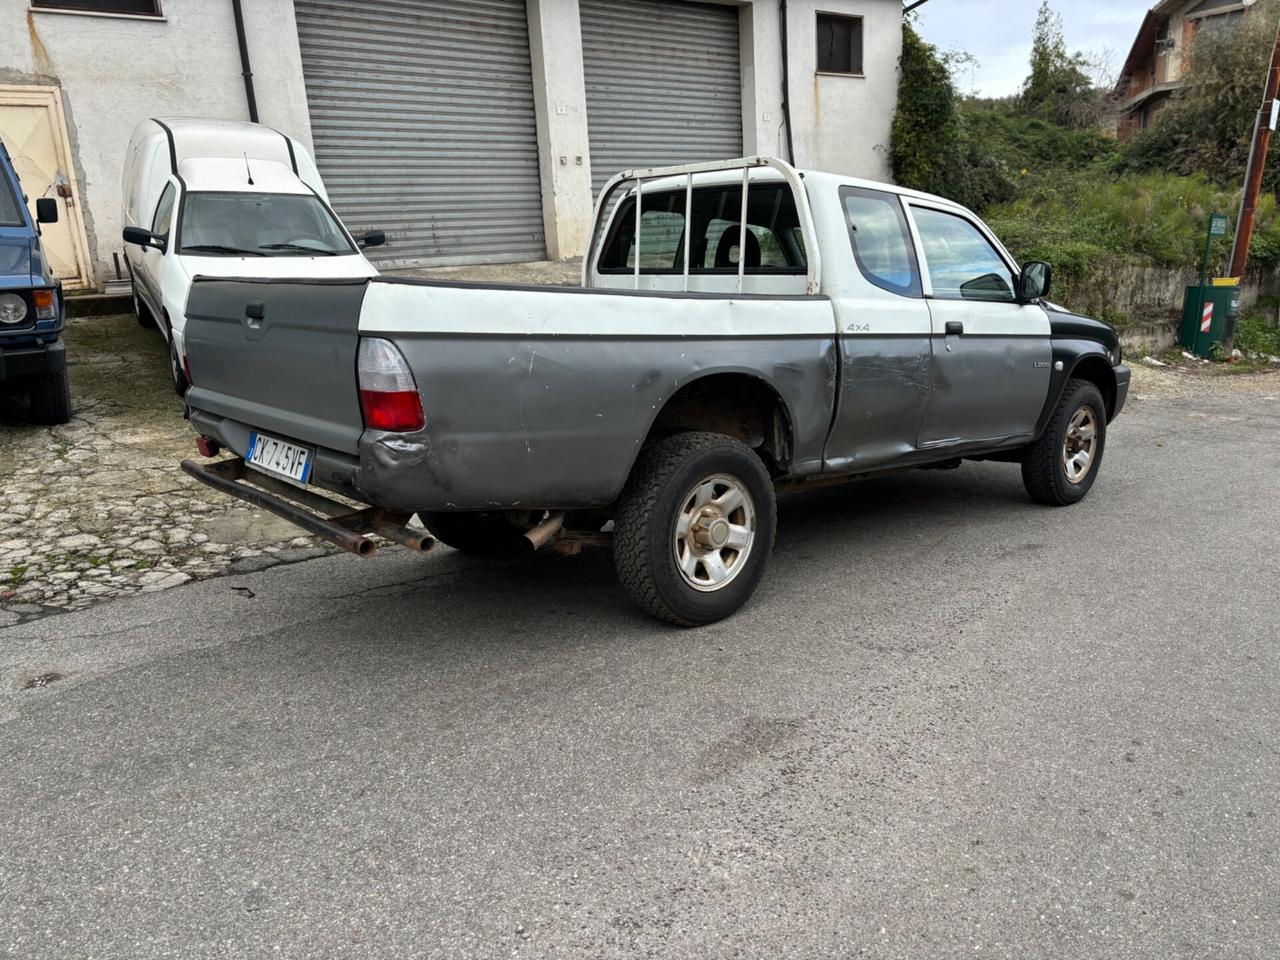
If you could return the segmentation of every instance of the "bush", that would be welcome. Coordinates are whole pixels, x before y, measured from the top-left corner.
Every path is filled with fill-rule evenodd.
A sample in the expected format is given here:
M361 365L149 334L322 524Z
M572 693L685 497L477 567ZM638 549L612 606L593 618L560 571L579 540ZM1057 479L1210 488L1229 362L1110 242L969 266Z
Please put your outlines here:
M1262 354L1272 356L1280 356L1280 329L1263 317L1255 314L1242 314L1238 321L1235 336L1235 347L1247 354Z
M1146 258L1158 264L1185 268L1201 262L1208 216L1213 212L1232 212L1239 204L1238 194L1213 184L1204 175L1134 174L1103 182L1094 172L1069 173L1058 171L1032 177L1020 199L987 209L985 217L1018 259L1045 259L1069 277L1079 277L1097 260L1116 256ZM1280 217L1274 195L1266 195L1260 200L1252 261L1273 264L1280 262ZM1211 250L1211 267L1216 273L1225 268L1231 244L1230 236L1216 239Z
M960 111L947 57L921 39L909 22L904 24L898 106L892 130L890 156L894 179L903 186L945 196L976 209L1014 197L1016 190L1008 168L981 146L981 140L970 131L966 116Z

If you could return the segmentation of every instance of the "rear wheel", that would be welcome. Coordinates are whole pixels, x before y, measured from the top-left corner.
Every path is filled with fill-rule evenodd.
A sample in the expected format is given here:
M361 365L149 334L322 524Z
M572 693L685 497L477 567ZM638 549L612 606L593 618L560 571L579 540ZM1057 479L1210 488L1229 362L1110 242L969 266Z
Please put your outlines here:
M681 626L698 626L731 616L749 600L763 576L773 546L776 523L776 504L772 481L761 459L741 441L717 433L683 433L656 443L642 453L621 496L615 520L613 550L615 564L623 589L642 609L656 617Z
M501 515L490 513L465 513L421 513L419 517L430 534L448 546L472 556L495 557L513 554L521 547L524 530Z
M51 425L64 424L70 421L72 414L69 386L68 373L65 367L61 370L42 375L32 380L29 389L30 396L31 418L35 423Z
M1067 384L1062 397L1042 435L1027 451L1022 462L1022 475L1027 492L1037 502L1053 506L1071 505L1084 498L1096 480L1105 449L1107 422L1105 403L1097 386L1088 380L1071 379Z

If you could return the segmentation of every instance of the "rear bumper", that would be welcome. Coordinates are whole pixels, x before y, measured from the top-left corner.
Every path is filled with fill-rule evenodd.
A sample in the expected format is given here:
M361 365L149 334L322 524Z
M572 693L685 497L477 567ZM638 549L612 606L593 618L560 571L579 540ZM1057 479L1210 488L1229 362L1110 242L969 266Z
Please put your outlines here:
M368 497L357 485L360 464L357 457L276 433L284 439L292 439L298 443L316 450L310 482L314 485L354 500L368 502ZM248 449L250 433L254 428L235 420L193 408L189 413L189 418L197 433L217 442L224 448L241 457L245 456Z
M207 486L268 511L319 537L360 556L371 556L377 549L377 543L364 534L372 533L420 552L429 551L437 542L426 534L409 529L404 524L411 518L374 508L356 509L251 468L240 457L211 463L181 462L183 471Z
M1114 420L1122 411L1126 402L1130 387L1131 379L1131 367L1121 364L1113 367L1116 379L1116 392L1114 408L1111 412L1111 419Z
M61 371L66 368L65 346L60 338L52 343L37 345L28 344L18 347L8 347L0 340L0 381L31 376L40 376Z

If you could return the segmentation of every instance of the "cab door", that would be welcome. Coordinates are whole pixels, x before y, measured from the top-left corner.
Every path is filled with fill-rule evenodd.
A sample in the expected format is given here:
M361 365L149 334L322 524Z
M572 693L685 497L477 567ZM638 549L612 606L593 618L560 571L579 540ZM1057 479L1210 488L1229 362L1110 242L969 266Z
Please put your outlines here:
M980 223L958 210L911 200L909 207L916 236L930 314L933 346L932 391L919 436L920 449L993 446L1032 436L1049 390L1052 356L1049 317L1038 303L1018 303L1014 267Z
M147 226L151 232L165 239L166 248L165 252L150 246L136 250L136 278L139 282L140 292L157 321L162 321L164 309L161 282L165 260L171 253L177 239L173 229L177 203L177 185L170 179L164 186Z
M823 273L831 292L842 362L836 410L826 449L826 469L841 472L856 472L889 464L915 455L918 434L929 403L932 354L930 310L924 297L921 275L905 209L898 194L847 184L838 189L847 240L830 250L832 268Z

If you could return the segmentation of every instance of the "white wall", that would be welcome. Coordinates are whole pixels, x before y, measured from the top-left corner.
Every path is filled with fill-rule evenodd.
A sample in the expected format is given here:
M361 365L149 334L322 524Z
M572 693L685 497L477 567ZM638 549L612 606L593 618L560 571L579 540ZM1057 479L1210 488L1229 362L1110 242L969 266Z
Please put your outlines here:
M787 3L790 101L797 166L877 180L891 180L888 149L897 100L899 65L902 47L902 5L900 0L791 0ZM818 11L864 17L864 75L860 77L816 73L816 18ZM766 7L774 7L772 20L776 21L776 0L757 0L754 18L758 22ZM766 66L781 85L780 56ZM764 54L779 48L774 34L774 42L763 46Z
M112 252L121 250L119 196L122 160L130 133L137 120L152 116L193 116L247 120L248 113L230 0L163 0L164 20L30 11L26 0L0 0L0 83L56 85L60 87L78 174L90 252L98 282L113 278ZM291 134L310 145L310 128L292 0L244 0L245 24L261 122Z

